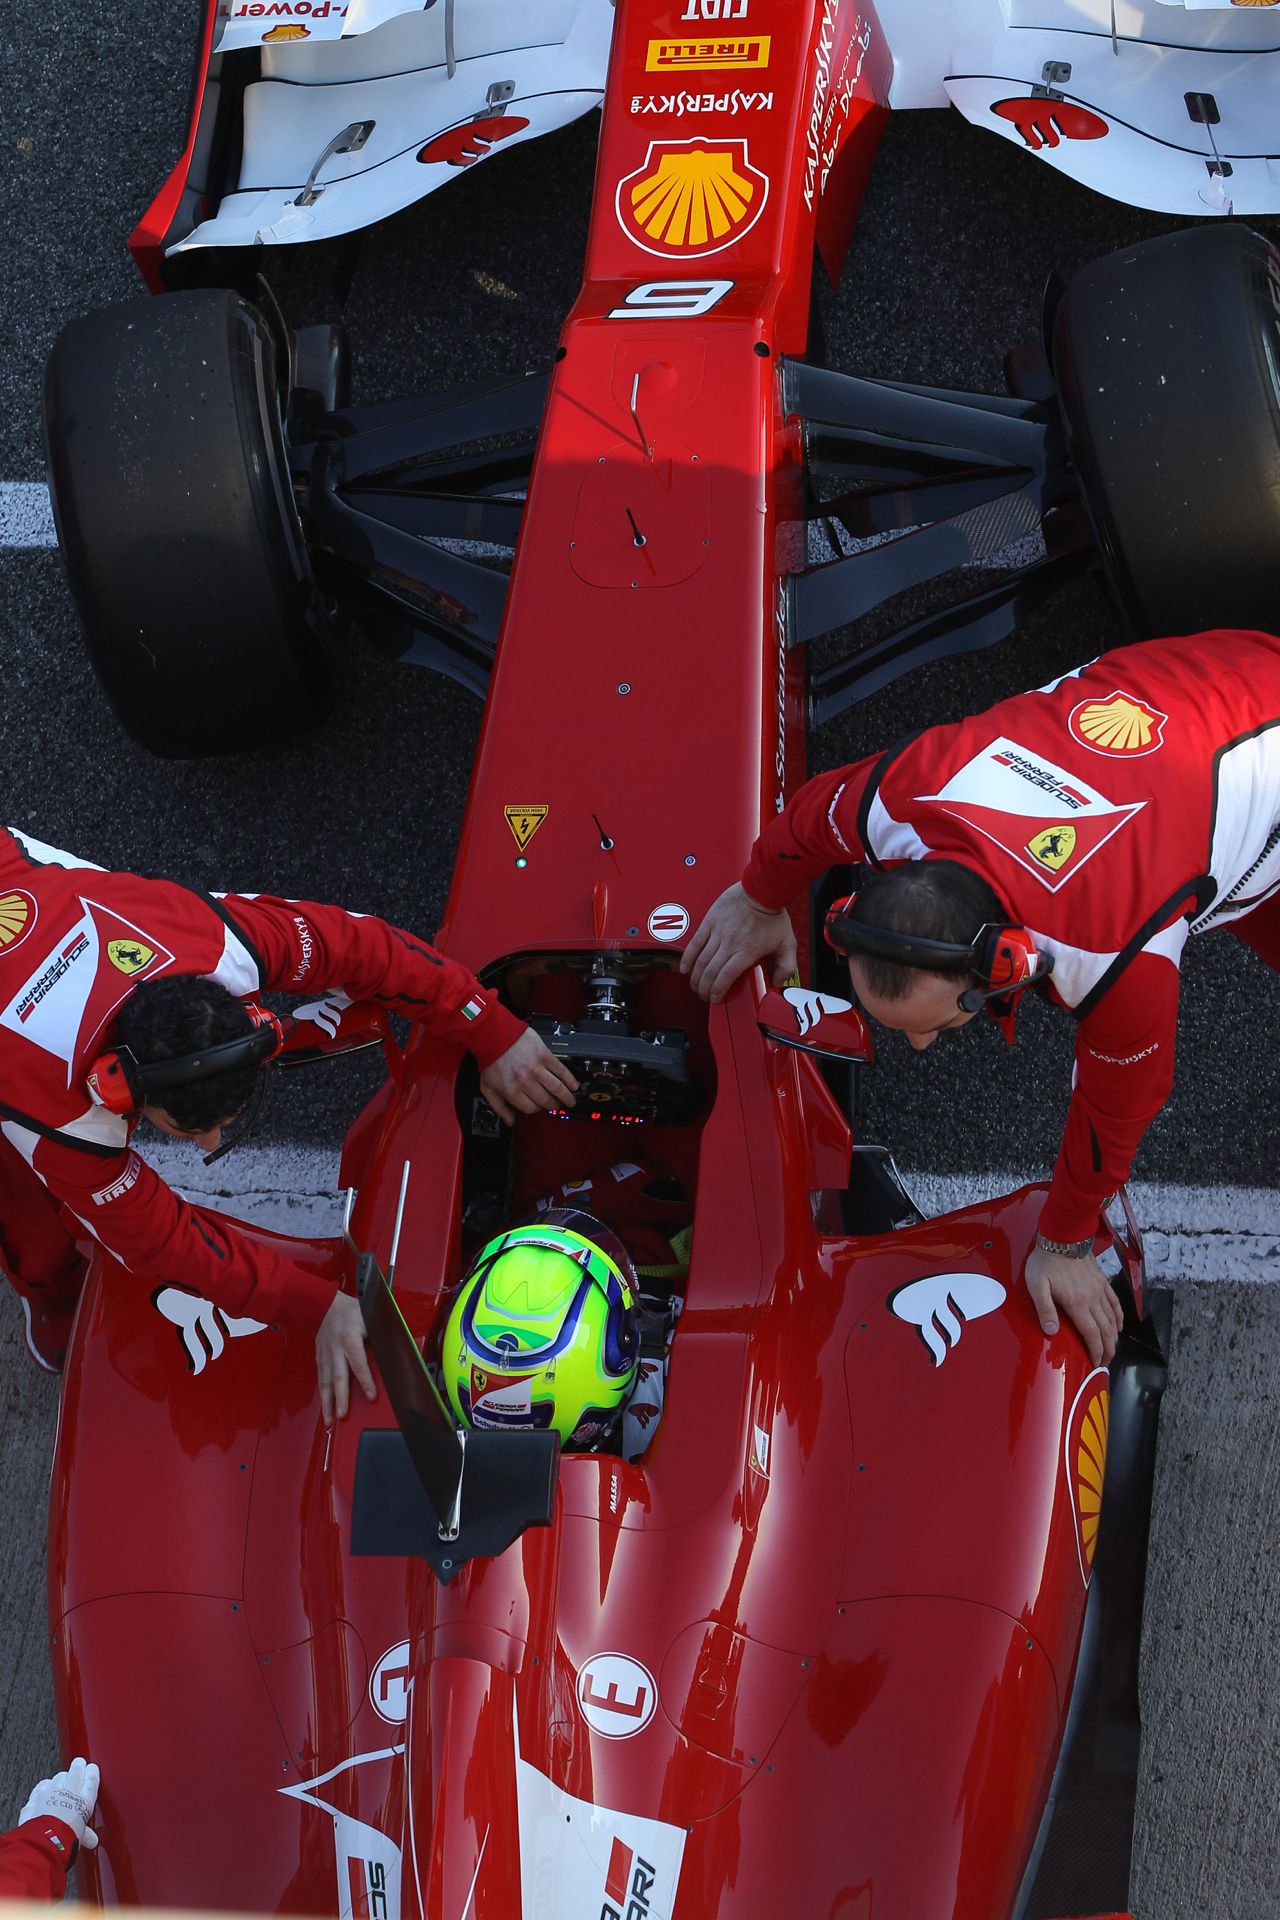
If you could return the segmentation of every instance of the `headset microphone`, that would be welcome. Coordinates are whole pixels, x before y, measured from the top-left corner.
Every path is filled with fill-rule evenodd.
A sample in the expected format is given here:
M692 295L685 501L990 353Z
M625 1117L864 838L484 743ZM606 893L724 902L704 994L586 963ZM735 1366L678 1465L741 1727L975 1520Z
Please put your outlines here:
M828 945L844 956L865 955L928 971L974 973L979 984L958 994L958 1006L967 1013L990 1009L1012 1040L1013 997L1046 980L1053 970L1053 955L1040 953L1026 927L1010 923L988 923L981 927L970 943L947 941L880 928L852 918L858 896L856 892L833 901L825 916L824 937Z

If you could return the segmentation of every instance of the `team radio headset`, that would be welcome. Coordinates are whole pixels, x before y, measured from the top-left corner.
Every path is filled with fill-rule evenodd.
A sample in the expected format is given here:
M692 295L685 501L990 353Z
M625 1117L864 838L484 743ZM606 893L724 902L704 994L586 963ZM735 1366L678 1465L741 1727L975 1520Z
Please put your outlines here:
M104 1052L93 1061L85 1079L91 1099L110 1113L132 1118L153 1100L172 1090L248 1066L266 1066L284 1047L287 1022L255 1001L242 1003L252 1023L251 1032L197 1051L144 1063L138 1061L126 1045ZM263 1077L233 1133L215 1151L204 1158L207 1166L239 1144L256 1123L267 1088Z
M855 892L832 901L825 918L824 935L827 944L843 956L861 954L928 971L973 973L979 984L958 993L958 1007L969 1014L989 1010L1011 1042L1015 997L1046 980L1053 970L1053 955L1039 953L1026 927L1011 923L984 923L970 943L951 942L884 929L852 918L858 896ZM1037 1243L1043 1250L1079 1258L1091 1251L1092 1239L1070 1243L1047 1240L1037 1232Z

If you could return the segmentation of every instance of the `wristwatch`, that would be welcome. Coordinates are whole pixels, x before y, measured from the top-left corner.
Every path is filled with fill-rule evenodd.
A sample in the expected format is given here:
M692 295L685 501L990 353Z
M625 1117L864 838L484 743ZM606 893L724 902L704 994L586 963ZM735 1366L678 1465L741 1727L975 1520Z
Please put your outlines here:
M1037 1230L1035 1237L1035 1245L1041 1250L1071 1258L1084 1258L1092 1252L1093 1236L1074 1242L1064 1242L1048 1239Z

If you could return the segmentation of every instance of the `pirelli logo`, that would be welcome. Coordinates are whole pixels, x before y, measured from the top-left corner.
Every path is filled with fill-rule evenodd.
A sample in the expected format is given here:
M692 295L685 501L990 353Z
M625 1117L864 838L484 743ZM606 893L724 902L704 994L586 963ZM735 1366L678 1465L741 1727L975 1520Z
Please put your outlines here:
M722 39L657 39L648 41L646 71L670 73L762 69L769 66L771 35L749 35Z

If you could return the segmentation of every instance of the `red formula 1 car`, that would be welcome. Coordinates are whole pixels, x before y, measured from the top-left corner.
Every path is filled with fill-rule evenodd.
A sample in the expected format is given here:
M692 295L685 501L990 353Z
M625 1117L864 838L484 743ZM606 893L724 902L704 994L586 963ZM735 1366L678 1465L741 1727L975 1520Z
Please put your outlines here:
M347 1235L291 1251L363 1293L386 1393L330 1432L318 1422L311 1345L99 1264L85 1297L66 1378L53 1491L50 1591L62 1739L102 1764L101 1847L79 1870L91 1898L345 1916L1010 1920L1123 1906L1137 1753L1136 1656L1165 1327L1130 1230L1118 1232L1127 1325L1111 1374L1091 1369L1073 1332L1043 1339L1020 1279L1040 1199L1034 1191L926 1222L850 1121L867 1047L855 1014L801 989L764 997L758 978L707 1010L676 970L683 939L803 769L806 727L921 657L1006 633L1038 582L1098 551L1138 625L1229 586L1215 620L1245 625L1269 583L1253 519L1201 501L1192 542L1176 509L1186 419L1213 400L1247 464L1276 457L1255 348L1276 338L1274 253L1240 227L1174 236L1087 271L1058 301L1047 362L1023 355L1013 398L954 395L856 379L806 362L812 253L841 255L883 116L878 44L852 5L752 0L751 27L768 42L768 103L733 116L735 43L700 37L702 118L670 126L632 111L671 5L619 8L585 278L549 378L361 409L337 407L335 340L296 336L232 292L183 293L74 324L58 344L48 377L51 469L63 546L91 645L119 711L159 750L193 753L247 738L297 664L319 688L333 606L488 695L444 943L548 1034L585 1086L576 1110L496 1127L459 1052L418 1033L346 1141ZM692 1259L678 1299L656 1293L666 1400L640 1451L559 1454L547 1434L458 1434L443 1416L429 1365L450 1299L484 1226L638 1153L693 1198ZM1042 528L1040 556L862 645L863 612ZM195 639L218 649L234 704L172 702ZM849 659L809 676L804 640L853 623ZM1213 341L1184 338L1188 271L1217 308ZM850 552L810 565L807 523L822 517L853 535ZM186 510L175 475L216 469L221 481ZM240 713L238 647L267 694ZM565 739L608 741L608 765L563 750ZM1161 379L1146 379L1157 315Z

